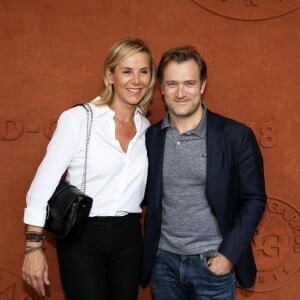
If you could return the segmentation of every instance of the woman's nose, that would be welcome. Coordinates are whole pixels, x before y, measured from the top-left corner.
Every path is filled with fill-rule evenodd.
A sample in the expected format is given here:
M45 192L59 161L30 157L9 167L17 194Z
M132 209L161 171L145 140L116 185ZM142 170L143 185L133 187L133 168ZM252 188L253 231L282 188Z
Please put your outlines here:
M137 84L135 85L139 84L140 80L139 74L133 74L132 80L131 80L133 84Z

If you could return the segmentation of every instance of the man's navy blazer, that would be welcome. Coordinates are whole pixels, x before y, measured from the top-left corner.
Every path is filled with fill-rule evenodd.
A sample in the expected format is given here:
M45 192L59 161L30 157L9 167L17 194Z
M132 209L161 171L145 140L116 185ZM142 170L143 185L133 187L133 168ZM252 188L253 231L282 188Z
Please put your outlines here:
M207 163L206 196L212 211L216 217L223 240L219 248L219 252L226 256L235 266L237 281L241 287L249 288L254 284L256 273L256 267L251 247L251 241L256 228L263 214L266 203L266 199L262 156L255 137L251 129L244 125L233 120L219 115L207 110L207 132L206 136L207 148ZM156 255L160 236L162 205L162 173L164 146L166 129L161 129L161 121L149 128L146 134L146 144L149 161L149 170L144 202L146 206L144 233L144 251L142 277L142 283L146 284L149 279Z

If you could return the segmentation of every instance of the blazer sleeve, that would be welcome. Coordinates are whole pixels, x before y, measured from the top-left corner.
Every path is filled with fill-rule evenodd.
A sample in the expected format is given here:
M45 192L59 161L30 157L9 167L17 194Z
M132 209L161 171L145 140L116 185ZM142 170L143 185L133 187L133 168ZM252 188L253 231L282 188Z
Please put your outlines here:
M266 204L265 184L264 180L263 159L256 139L251 129L247 127L243 127L242 133L235 137L234 147L236 148L235 155L236 166L235 167L237 186L237 194L232 196L238 198L234 201L236 208L230 207L227 209L233 210L232 223L231 228L227 231L223 237L223 241L218 250L225 255L233 264L237 265L245 252L249 247L257 226L263 214Z

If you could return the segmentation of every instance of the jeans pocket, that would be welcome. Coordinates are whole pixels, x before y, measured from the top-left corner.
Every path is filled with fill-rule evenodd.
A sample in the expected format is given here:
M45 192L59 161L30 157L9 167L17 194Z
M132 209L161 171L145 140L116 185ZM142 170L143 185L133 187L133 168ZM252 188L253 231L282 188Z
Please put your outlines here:
M217 274L212 271L211 272L210 265L211 264L207 263L205 264L204 265L204 266L207 272L208 273L213 276L216 277L220 278L225 277L232 276L230 275L234 272L234 268L233 267L230 271L223 274Z
M202 264L204 268L207 272L209 274L219 278L229 276L234 270L234 268L232 268L229 272L222 274L217 274L211 271L210 266L211 266L210 259L215 256L202 256L201 259Z

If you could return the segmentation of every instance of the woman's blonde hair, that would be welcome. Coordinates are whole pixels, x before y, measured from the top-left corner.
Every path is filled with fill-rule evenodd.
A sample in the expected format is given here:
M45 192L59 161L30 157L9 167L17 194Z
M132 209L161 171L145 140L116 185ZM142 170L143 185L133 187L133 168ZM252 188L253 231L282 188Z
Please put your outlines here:
M154 60L150 50L143 40L139 39L128 38L124 38L113 45L109 51L104 61L103 72L103 79L105 88L101 95L100 94L100 99L93 101L97 105L111 105L113 100L114 90L113 85L109 83L106 73L108 67L113 74L116 66L129 56L142 52L148 54L150 62L151 79L148 91L146 93L142 99L138 106L145 115L149 109L152 98L156 77L156 68Z

